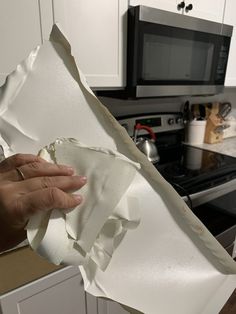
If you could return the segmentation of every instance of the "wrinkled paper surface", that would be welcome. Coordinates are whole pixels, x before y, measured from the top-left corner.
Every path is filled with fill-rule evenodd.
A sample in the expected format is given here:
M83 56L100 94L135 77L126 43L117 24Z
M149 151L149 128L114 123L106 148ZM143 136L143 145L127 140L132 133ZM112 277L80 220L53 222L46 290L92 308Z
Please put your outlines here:
M135 175L129 186L120 194L136 196L140 213L140 223L126 233L115 249L111 258L104 268L97 258L88 258L79 267L83 277L85 289L94 295L109 298L145 313L210 314L218 313L236 286L236 263L194 215L172 187L163 179L155 168L136 147L125 131L102 105L90 89L78 68L69 44L66 38L57 26L54 26L50 40L34 50L8 77L6 83L0 88L0 134L12 152L34 153L54 142L58 138L74 138L87 147L94 147L115 152L124 156L131 162L141 164L141 169L135 169ZM71 245L77 242L88 255L94 244L95 234L87 232L81 243L78 236L77 223L74 219L79 213L76 208L67 223L64 215L56 209L47 214L46 218L36 217L29 240L39 245L42 254L45 240L51 249L49 255L53 258L60 256L56 262L63 261L66 248L64 246L68 241L68 232L74 241ZM65 151L64 161L72 162L74 153L70 144ZM60 235L62 246L54 245L54 237ZM67 233L60 234L66 223ZM101 209L110 214L111 207ZM135 203L129 205L131 210L136 207ZM50 234L50 230L56 230L57 234ZM104 215L102 222L107 221ZM93 162L96 166L96 157ZM95 180L95 184L100 184Z
M127 230L135 228L138 226L140 219L138 200L136 196L131 192L129 188L136 175L137 170L140 168L139 164L131 161L123 155L111 150L86 146L74 139L65 139L61 138L52 143L40 151L40 156L50 162L60 164L66 164L71 165L78 175L86 175L87 179L87 184L78 191L83 198L83 203L72 210L63 211L55 209L50 212L39 212L30 219L27 228L27 237L32 248L36 250L41 255L56 264L80 265L84 265L88 263L90 258L100 269L105 270L113 254L115 248L125 235Z

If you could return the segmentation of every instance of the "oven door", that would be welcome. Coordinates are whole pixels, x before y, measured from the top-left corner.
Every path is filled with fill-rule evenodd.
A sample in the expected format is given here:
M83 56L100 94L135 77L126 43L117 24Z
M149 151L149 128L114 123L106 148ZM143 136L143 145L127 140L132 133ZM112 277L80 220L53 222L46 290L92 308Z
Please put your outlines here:
M211 201L198 206L193 207L192 210L196 216L200 219L207 228L216 238L227 251L231 256L235 257L235 254L233 254L234 243L236 236L236 190L231 192L223 195Z

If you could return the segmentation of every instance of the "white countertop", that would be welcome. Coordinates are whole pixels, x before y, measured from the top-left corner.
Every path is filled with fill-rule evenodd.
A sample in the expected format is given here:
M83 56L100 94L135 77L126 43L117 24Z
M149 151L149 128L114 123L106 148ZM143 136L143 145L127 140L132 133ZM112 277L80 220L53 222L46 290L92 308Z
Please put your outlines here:
M194 144L185 143L192 146L197 147L208 150L223 154L228 155L234 157L236 157L236 137L231 137L223 140L223 142L215 144L205 144L207 143L199 144Z

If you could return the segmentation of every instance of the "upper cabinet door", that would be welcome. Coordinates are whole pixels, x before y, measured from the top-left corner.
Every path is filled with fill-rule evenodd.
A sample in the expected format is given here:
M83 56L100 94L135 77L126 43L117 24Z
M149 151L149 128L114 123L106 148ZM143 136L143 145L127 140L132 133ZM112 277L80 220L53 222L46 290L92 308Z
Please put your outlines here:
M142 5L151 7L160 9L169 11L178 13L177 6L178 3L182 1L180 0L179 2L176 0L130 0L129 3L132 6Z
M183 14L196 17L221 23L223 19L224 6L225 0L214 0L216 1L210 0L165 0L130 0L130 5L134 6L139 5L144 5L169 11Z
M28 56L31 51L38 45L42 43L44 39L48 37L52 22L52 6L51 1L45 0L7 0L3 1L0 1L0 38L1 42L0 55L0 86L4 82L7 75L17 67L15 66ZM45 27L41 27L43 23Z
M85 75L88 83L92 88L101 87L124 87L126 83L125 77L126 61L126 24L128 4L128 0L101 0L97 1L87 0L54 0L54 16L55 22L59 22L66 34L72 46L72 52L77 61L80 68Z
M187 15L196 17L217 22L222 23L223 19L224 10L225 0L213 0L215 1L209 0L189 0L185 1L185 6L184 13ZM188 10L189 5L192 5L192 10L190 6L190 10Z
M231 41L229 57L227 67L226 77L225 82L225 86L236 86L236 14L235 16L236 8L236 1L234 0L226 0L225 12L224 19L224 23L227 24L231 25L234 27L232 36Z

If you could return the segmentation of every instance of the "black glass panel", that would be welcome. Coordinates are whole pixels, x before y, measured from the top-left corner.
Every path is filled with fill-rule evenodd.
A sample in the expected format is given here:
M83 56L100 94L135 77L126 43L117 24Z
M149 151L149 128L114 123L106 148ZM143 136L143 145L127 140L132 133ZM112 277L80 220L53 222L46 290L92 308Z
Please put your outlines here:
M227 62L227 53L230 41L227 37L184 29L145 22L139 22L139 37L138 39L139 45L138 49L139 53L137 60L138 76L138 83L143 85L148 84L160 84L167 85L180 84L197 85L195 84L209 85L222 84L224 81L224 75Z
M161 159L166 160L165 154L168 156L174 156L177 158L166 163L157 165L156 167L166 180L171 183L181 196L188 194L192 194L224 183L236 177L236 158L213 152L185 145L183 145L177 149L182 153L174 154L174 149L172 154L169 148L168 152L163 151L161 155Z

